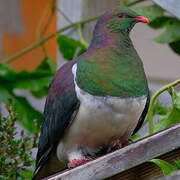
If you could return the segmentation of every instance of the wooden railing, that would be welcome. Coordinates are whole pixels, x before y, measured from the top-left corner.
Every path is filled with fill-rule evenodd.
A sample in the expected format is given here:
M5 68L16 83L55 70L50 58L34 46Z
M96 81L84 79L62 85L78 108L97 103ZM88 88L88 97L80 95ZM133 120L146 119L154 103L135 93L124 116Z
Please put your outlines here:
M155 179L161 177L162 175L160 168L151 163L145 162L150 159L157 158L163 159L169 161L167 162L171 162L174 160L180 159L180 149L178 149L180 146L180 123L169 128L145 138L142 139L123 148L96 159L88 163L73 169L58 173L48 178L44 178L47 180L94 180L109 179L113 180L117 179L126 180L146 180Z

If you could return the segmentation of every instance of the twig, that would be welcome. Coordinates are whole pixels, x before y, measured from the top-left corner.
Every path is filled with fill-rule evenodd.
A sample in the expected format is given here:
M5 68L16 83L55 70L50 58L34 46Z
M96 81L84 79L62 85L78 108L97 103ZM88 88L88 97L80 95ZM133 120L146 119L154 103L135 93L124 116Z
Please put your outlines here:
M100 17L99 15L97 16L95 16L91 18L81 21L73 23L58 30L43 38L29 46L21 50L15 54L3 60L2 63L3 63L7 64L29 52L33 50L33 49L43 45L44 43L53 37L58 33L59 33L63 32L72 27L85 24L86 23L93 21ZM147 0L136 0L131 2L130 2L125 5L128 6L132 6L136 4ZM69 18L64 14L63 15L69 22ZM55 9L60 11L62 15L63 12L59 9L58 10L56 6Z
M89 45L88 44L83 37L82 32L82 26L80 23L77 27L79 39L80 41L85 47L87 49Z
M179 84L180 84L180 79L177 79L177 80L170 83L166 85L157 91L152 97L150 103L148 112L147 117L149 124L149 135L153 133L154 131L153 116L153 106L158 96L163 92L167 90L171 87L173 87Z
M59 8L55 6L55 8L64 18L67 22L72 23L73 23L69 17Z
M27 53L28 52L32 51L35 48L41 45L53 37L58 33L64 32L65 31L70 28L78 25L80 24L84 25L82 24L88 23L95 20L99 18L100 16L98 15L82 21L76 22L58 30L45 37L29 46L22 50L18 52L12 56L3 60L3 61L1 62L6 64L11 62L19 57L20 57Z

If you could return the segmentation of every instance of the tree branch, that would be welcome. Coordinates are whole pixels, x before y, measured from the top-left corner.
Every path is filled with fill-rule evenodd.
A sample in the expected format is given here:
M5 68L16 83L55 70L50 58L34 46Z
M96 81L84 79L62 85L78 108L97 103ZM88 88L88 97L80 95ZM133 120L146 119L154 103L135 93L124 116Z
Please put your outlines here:
M95 20L99 18L100 16L98 15L82 21L76 22L58 30L45 37L29 46L23 49L12 56L3 60L2 63L3 63L7 64L11 62L19 57L20 57L27 53L28 52L32 51L33 49L38 47L39 46L43 44L47 41L49 40L57 34L65 31L70 28L75 27L73 26L78 26L79 24L84 25L82 24L88 23Z

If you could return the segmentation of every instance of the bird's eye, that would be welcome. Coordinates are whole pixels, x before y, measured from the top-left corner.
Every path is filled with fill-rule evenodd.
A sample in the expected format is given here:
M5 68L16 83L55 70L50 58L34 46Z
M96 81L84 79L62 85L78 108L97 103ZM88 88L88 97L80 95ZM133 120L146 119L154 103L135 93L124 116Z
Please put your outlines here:
M120 18L124 18L125 16L125 15L121 13L122 14L118 14L117 17Z

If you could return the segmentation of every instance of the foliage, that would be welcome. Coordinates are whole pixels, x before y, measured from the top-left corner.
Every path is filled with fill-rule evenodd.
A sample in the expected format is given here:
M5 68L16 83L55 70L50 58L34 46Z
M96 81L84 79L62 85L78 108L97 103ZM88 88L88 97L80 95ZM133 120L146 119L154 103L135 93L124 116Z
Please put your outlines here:
M18 135L17 132L16 124L15 123L17 119L13 111L12 106L8 106L9 112L9 116L5 118L1 117L0 118L0 171L0 179L3 180L16 180L31 179L33 174L32 170L29 168L34 165L34 161L32 158L32 154L31 149L36 146L37 134L33 135L27 134L26 136L23 130ZM19 136L18 138L15 136Z
M168 44L171 49L176 53L179 55L180 55L180 33L179 28L180 30L180 22L177 18L167 15L167 13L157 5L148 5L150 6L146 6L135 8L133 8L136 12L142 15L147 16L150 20L149 26L154 29L164 29L166 30L159 35L159 36L154 39L156 42L164 44Z
M175 162L175 166L174 166L166 161L159 159L151 159L153 160L148 160L148 162L151 162L155 164L161 168L163 175L167 175L173 172L174 171L179 170L180 168L180 160L176 160Z
M168 107L170 108L164 107L165 106L158 104L158 110L156 106L156 110L157 109L154 113L154 115L159 115L159 117L157 123L155 125L155 132L157 132L168 127L172 125L180 122L180 92L176 93L174 89L175 88L170 88L169 91L168 91L171 97L172 101L172 106Z
M57 41L59 49L59 50L63 56L66 60L71 60L75 58L75 57L80 55L81 54L86 51L86 48L82 42L66 36L64 35L60 35L57 37Z
M27 99L21 96L15 95L17 94L13 91L16 89L23 90L27 90L32 93L32 95L39 98L42 97L47 94L47 89L49 85L51 79L54 74L56 69L55 64L49 57L45 57L45 58L42 62L34 71L30 72L24 70L19 72L17 72L12 69L7 65L3 64L0 64L0 101L6 104L14 104L14 110L19 121L25 128L31 132L37 132L41 123L42 118L42 114L38 111L29 103Z

